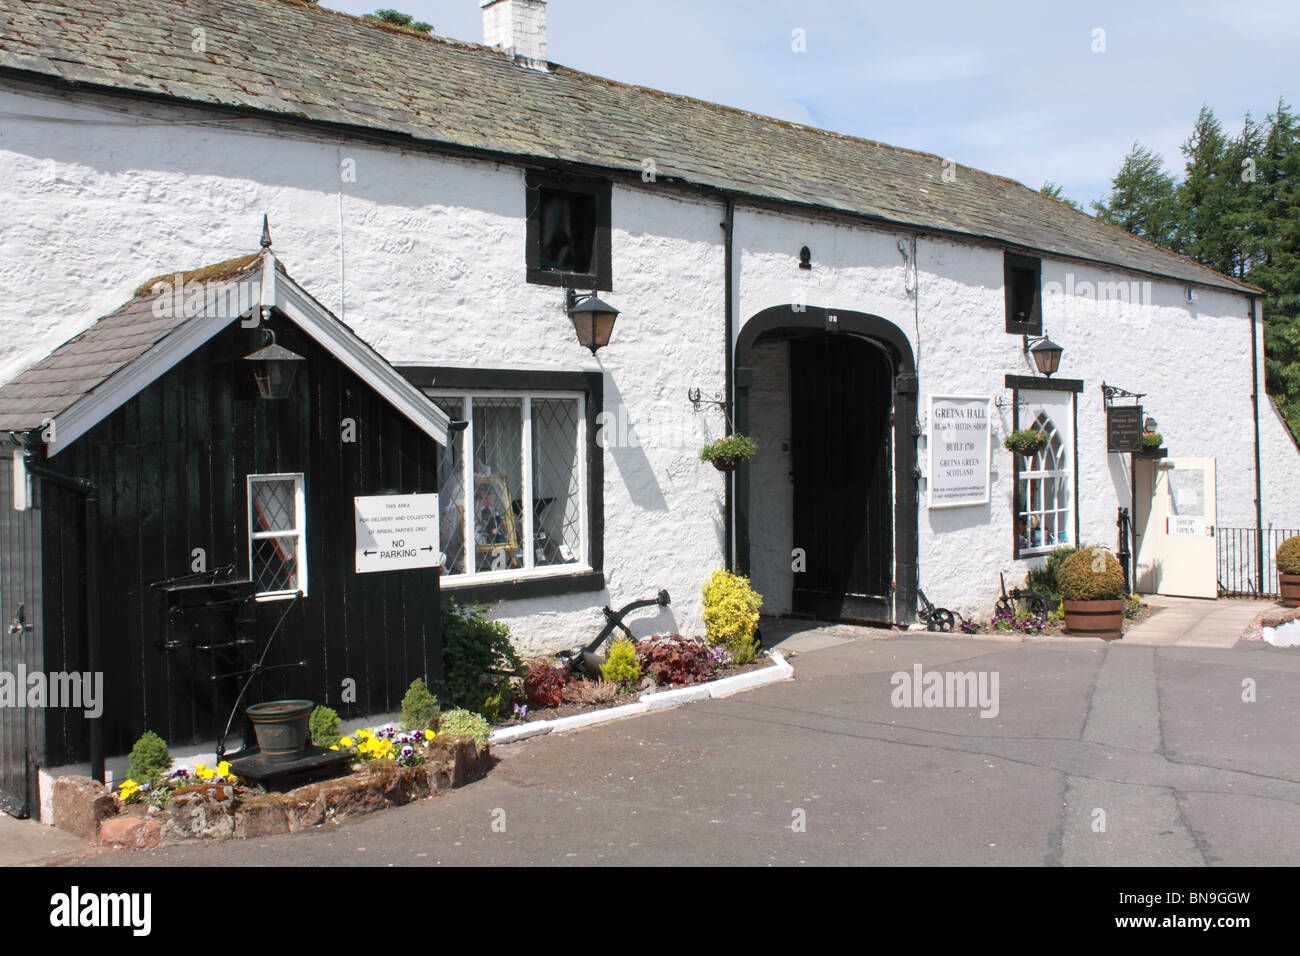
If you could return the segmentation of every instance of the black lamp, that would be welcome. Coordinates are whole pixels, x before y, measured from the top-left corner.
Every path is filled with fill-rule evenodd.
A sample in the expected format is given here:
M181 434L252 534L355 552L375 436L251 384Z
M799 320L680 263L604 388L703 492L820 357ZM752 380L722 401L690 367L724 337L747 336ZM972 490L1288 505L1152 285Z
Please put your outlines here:
M1147 416L1144 422L1143 428L1145 433L1152 434L1156 433L1158 428L1158 423L1152 416Z
M290 393L298 366L305 358L277 344L273 331L264 327L260 330L269 338L268 344L243 358L255 363L253 371L260 398L268 399L282 399L287 397Z
M1058 370L1063 348L1053 342L1045 334L1034 340L1032 346L1029 336L1024 336L1024 352L1031 354L1036 367L1044 376L1049 377Z
M589 349L595 355L597 350L607 345L619 310L600 300L594 292L581 295L569 288L566 292L566 310L573 322L580 344Z

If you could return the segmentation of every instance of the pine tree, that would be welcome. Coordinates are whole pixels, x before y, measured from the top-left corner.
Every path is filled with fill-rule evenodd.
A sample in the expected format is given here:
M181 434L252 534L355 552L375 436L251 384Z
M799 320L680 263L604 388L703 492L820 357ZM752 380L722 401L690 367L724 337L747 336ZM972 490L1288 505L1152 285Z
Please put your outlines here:
M1186 159L1185 176L1177 190L1177 226L1175 230L1173 249L1208 267L1227 274L1232 273L1229 231L1223 220L1227 210L1227 193L1224 183L1227 161L1228 143L1220 123L1208 106L1203 105L1195 122L1192 134L1181 148Z
M1110 195L1104 203L1095 201L1091 204L1093 212L1101 219L1157 244L1169 247L1174 236L1176 205L1175 199L1176 189L1172 177L1163 170L1163 161L1159 155L1135 142L1113 180Z
M1293 431L1300 435L1300 122L1281 98L1275 113L1268 117L1268 130L1259 153L1256 183L1263 226L1252 247L1252 261L1247 280L1267 290L1263 300L1267 391L1275 396Z

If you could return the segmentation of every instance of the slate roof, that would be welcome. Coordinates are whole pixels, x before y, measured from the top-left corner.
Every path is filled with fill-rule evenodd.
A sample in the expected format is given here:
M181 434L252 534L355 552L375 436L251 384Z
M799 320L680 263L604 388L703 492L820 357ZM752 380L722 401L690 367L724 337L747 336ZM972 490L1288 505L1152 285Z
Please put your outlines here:
M0 387L0 435L8 431L22 431L41 426L45 421L55 418L131 362L149 351L187 321L183 313L160 318L154 314L155 294L139 294L56 349L52 353ZM185 274L184 282L200 277L212 280L234 279L261 269L261 256L254 254ZM171 282L172 276L163 276L162 280ZM153 288L150 282L141 291Z
M678 95L627 85L556 65L548 73L517 64L503 53L481 45L413 33L293 0L0 0L0 68L74 83L370 129L435 144L545 161L565 161L638 174L645 158L654 158L659 176L755 197L839 211L936 232L953 233L1231 290L1258 291L1072 209L1012 180L959 166L955 183L942 183L942 158L802 126ZM205 29L206 52L192 51L194 28Z

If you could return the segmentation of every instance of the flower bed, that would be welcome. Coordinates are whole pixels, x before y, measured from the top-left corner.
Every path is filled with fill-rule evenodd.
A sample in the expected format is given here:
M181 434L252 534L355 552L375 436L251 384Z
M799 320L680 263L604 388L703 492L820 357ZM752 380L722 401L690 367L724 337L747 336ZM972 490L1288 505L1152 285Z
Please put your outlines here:
M1013 612L999 611L988 621L964 618L959 622L957 630L961 633L969 635L984 634L1001 634L1031 636L1071 636L1065 629L1063 616L1059 607L1045 616L1034 615L1022 607ZM1142 602L1139 595L1132 595L1124 600L1124 626L1126 630L1133 625L1144 621L1159 609Z
M404 755L395 730L384 728L352 735L358 759L347 776L310 784L282 793L267 793L241 784L215 770L198 778L203 782L178 786L162 781L149 788L123 785L114 797L121 811L100 821L98 838L103 845L141 849L205 839L248 838L297 831L434 796L440 791L458 787L482 777L490 764L490 748L467 735L439 733ZM71 777L96 797L109 793L100 783ZM184 780L179 771L168 778Z
M525 703L516 705L510 717L493 723L494 728L515 726L538 720L549 720L591 712L638 701L643 694L713 681L773 665L771 657L763 656L743 664L736 664L730 651L701 639L673 635L655 635L639 642L633 647L641 675L635 680L617 682L574 676L548 659L529 663L529 676L525 682Z

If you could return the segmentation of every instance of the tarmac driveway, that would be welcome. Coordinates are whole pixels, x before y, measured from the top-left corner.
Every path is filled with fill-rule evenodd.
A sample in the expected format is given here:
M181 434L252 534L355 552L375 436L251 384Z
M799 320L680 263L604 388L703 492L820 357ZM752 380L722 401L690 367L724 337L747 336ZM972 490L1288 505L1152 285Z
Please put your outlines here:
M80 865L617 864L1123 865L1300 864L1300 749L1293 743L1300 710L1300 653L1244 642L1231 649L1140 646L1063 639L1025 644L909 635L836 644L794 657L796 679L735 696L498 748L499 761L484 780L434 799L311 831L250 841L101 853ZM893 672L913 673L917 663L927 672L982 672L998 681L997 716L981 717L977 708L894 707Z

